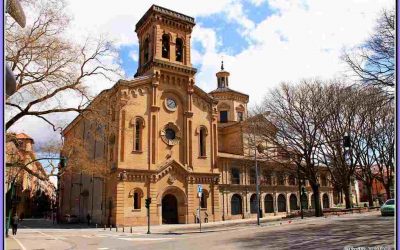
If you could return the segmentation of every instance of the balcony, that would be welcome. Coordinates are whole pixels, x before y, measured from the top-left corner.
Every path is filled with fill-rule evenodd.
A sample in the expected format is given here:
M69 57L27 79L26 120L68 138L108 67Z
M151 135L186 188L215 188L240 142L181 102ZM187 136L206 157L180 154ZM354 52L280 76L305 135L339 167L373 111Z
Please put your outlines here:
M231 180L231 184L240 184L240 178L236 178L232 177Z

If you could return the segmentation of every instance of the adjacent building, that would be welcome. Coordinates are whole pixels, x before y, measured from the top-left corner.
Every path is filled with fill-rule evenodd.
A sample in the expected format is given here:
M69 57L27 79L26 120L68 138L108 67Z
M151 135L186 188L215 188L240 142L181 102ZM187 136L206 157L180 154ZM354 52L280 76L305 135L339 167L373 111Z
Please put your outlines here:
M47 174L40 161L35 161L37 157L34 150L34 140L29 136L24 133L15 134L11 133L7 133L6 152L6 163L5 186L5 190L7 190L7 194L11 199L11 193L13 192L13 200L12 204L13 212L17 212L18 215L22 217L43 216L45 212L48 212L56 204L56 189L54 184L50 181L46 179ZM8 202L7 207L11 204ZM39 176L43 178L38 178Z
M216 73L216 89L208 93L195 85L196 70L191 63L191 33L195 23L194 18L153 4L136 25L136 31L139 41L139 63L135 78L131 80L120 80L110 89L105 90L96 97L90 106L105 117L102 122L80 115L63 130L66 144L77 139L84 141L85 149L91 157L90 161L83 164L105 163L105 167L111 170L109 176L102 176L68 171L68 164L80 159L69 158L65 171L60 180L60 216L77 215L83 222L89 213L94 223L128 225L143 225L148 222L144 199L151 198L150 213L151 224L176 223L195 223L198 219L197 210L200 206L201 219L208 222L250 217L256 213L254 154L247 142L244 125L248 119L247 107L249 96L229 88L229 73L221 64L221 70ZM299 187L296 176L285 172L280 166L286 160L283 155L281 164L266 160L260 162L260 172L262 176L261 195L262 214L275 215L279 213L285 214L299 209ZM332 188L326 173L320 176L321 188L321 202L325 208L333 204ZM204 194L199 199L197 189L200 184ZM310 205L313 198L310 191L307 200ZM270 152L276 155L280 152Z

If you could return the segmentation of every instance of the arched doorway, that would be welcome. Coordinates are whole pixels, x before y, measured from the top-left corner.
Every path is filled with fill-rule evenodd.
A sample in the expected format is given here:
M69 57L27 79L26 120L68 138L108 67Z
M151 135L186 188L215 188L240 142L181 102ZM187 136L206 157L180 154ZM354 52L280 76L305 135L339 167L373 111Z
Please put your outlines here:
M257 213L257 198L256 194L252 194L254 195L251 195L250 200L250 213L255 214Z
M271 194L267 194L265 197L264 203L265 207L265 212L268 213L273 213L274 211L274 205L273 196Z
M329 198L327 194L325 193L323 196L323 208L329 208Z
M290 197L290 210L296 210L298 209L297 202L297 198L295 194L291 194Z
M286 199L284 195L282 194L281 193L278 197L278 212L286 212Z
M236 194L234 194L231 199L231 214L234 215L242 214L242 199L240 195Z
M178 203L176 197L172 194L167 194L163 197L162 202L162 223L165 224L175 224L179 223L178 218Z

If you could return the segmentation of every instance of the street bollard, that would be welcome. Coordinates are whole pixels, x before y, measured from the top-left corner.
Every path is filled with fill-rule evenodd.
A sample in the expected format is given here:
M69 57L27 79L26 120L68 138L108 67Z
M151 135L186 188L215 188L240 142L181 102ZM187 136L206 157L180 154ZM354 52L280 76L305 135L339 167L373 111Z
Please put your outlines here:
M96 228L98 228L97 222L95 225Z
M130 233L132 233L132 225L130 228Z
M118 225L116 225L116 232L118 232Z
M106 224L104 224L104 230L106 230Z
M112 229L112 225L110 223L109 227L110 226L109 228L111 232Z
M122 231L123 233L124 231L124 226L123 224Z

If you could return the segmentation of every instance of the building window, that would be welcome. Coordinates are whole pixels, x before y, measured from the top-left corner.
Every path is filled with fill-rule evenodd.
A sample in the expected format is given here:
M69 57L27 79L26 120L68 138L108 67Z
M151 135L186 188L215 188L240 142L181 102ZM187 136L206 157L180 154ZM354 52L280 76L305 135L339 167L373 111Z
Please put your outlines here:
M183 60L183 43L182 39L178 38L176 40L176 61L182 62Z
M199 153L200 157L205 157L206 155L206 138L207 132L205 127L201 127L199 133Z
M286 210L286 199L284 195L282 194L281 193L278 197L278 212L285 212Z
M273 213L274 211L274 205L273 196L271 194L267 194L265 197L264 204L265 208L265 212L268 213Z
M133 209L138 210L136 209L141 209L141 199L143 195L142 191L139 189L135 189L133 195Z
M207 200L208 194L204 189L201 197L201 201L200 202L201 208L207 208Z
M238 120L239 121L243 121L243 112L237 112Z
M143 48L144 62L145 63L147 63L149 60L149 47L150 47L149 45L150 41L149 43L149 38L146 38L144 42Z
M170 39L168 34L164 34L162 37L162 57L165 58L169 59L170 55L169 57L170 45Z
M325 186L323 187L327 186L327 180L326 175L321 175L320 179L321 181L321 186Z
M283 174L281 173L280 172L277 176L277 181L278 185L285 185L285 178Z
M256 194L252 194L250 198L250 213L255 214L257 213L257 199Z
M270 185L271 187L272 183L272 177L270 173L266 172L264 172L264 179L263 181L265 185Z
M134 209L138 209L142 208L139 206L141 205L140 202L140 198L139 193L135 192L134 195Z
M144 123L142 119L140 118L136 118L134 124L134 140L133 151L135 151L140 152L142 149L142 138Z
M226 123L228 120L228 111L220 111L220 122L222 123Z
M296 184L295 177L292 175L290 175L288 179L289 185L291 186L295 186Z
M234 194L231 199L231 214L234 215L242 214L242 199L240 195L236 194Z
M290 210L296 210L298 209L297 202L297 196L295 194L291 194L290 197Z
M251 168L250 171L250 184L256 184L256 173L255 168Z
M232 180L231 179L232 184L240 184L240 172L238 168L232 168L231 171L231 178Z

